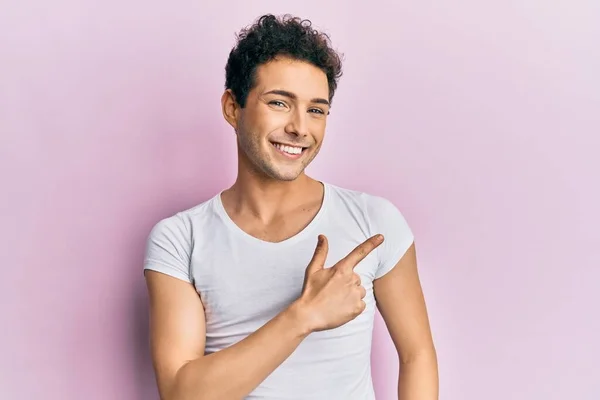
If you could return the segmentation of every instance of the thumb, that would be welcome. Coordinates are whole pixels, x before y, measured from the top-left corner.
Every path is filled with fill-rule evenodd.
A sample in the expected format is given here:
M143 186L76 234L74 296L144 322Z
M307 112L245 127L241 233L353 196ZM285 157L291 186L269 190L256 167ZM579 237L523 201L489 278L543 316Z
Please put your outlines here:
M324 265L328 252L328 242L326 236L322 235L319 235L317 245L315 251L311 260L306 270L306 276L308 276L315 272L319 270L324 269Z

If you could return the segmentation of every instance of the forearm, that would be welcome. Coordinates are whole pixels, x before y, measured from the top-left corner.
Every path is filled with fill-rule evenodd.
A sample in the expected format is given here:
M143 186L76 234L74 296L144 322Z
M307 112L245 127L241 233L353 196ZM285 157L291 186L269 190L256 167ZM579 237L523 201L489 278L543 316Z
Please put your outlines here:
M399 400L438 400L439 392L439 387L437 358L435 349L421 354L405 362L401 362L398 389L398 396Z
M302 341L309 333L294 304L249 336L232 346L217 352L187 363L178 372L171 395L167 400L236 400L244 398L278 367L284 360L288 358Z

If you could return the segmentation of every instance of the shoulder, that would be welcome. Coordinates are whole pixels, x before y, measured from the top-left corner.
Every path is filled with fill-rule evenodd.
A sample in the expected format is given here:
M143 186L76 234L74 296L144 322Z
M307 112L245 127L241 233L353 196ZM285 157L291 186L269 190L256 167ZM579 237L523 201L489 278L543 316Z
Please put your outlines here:
M403 217L402 213L397 205L389 199L385 197L361 191L349 189L329 184L329 188L332 196L337 202L342 202L347 208L359 209L367 220L376 222L380 220L384 221L388 218L394 218Z
M178 211L166 217L164 217L154 224L150 232L150 237L168 237L185 242L190 241L194 230L194 226L206 219L207 215L211 213L213 209L213 203L216 196L192 207Z
M154 270L178 278L187 282L193 282L189 267L196 237L194 226L199 218L201 221L210 209L211 202L210 200L190 208L173 214L158 221L152 228L147 238L144 265L144 270Z

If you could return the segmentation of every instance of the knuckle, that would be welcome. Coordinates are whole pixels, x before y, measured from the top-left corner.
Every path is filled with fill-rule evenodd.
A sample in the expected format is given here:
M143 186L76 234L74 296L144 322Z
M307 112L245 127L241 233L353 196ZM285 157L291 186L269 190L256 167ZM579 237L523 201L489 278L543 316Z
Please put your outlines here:
M338 268L336 268L336 274L340 276L341 277L347 277L348 275L347 273L348 269L346 264L345 263L341 263L343 264L338 265Z
M364 310L364 304L366 304L362 301L358 303L355 310L356 314L359 314L363 312Z
M360 252L363 254L365 254L371 251L375 248L375 245L373 241L367 241L359 246Z

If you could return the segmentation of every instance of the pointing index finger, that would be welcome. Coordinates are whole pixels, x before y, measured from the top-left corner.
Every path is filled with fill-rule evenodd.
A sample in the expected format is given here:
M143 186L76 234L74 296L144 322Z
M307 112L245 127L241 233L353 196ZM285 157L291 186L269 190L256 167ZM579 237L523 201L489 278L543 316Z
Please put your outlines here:
M376 248L382 243L384 238L380 233L371 237L362 243L353 250L345 257L341 260L341 264L351 269L352 269L361 261L365 258Z

